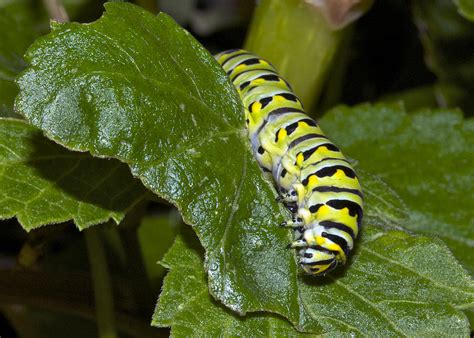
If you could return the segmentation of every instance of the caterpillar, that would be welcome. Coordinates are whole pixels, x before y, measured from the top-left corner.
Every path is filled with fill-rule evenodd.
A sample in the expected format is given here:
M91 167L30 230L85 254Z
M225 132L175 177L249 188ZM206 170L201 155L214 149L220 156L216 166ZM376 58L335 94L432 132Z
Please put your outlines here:
M235 49L219 53L215 57L237 90L245 108L245 118L252 150L257 161L263 170L271 174L279 194L278 198L293 214L291 219L280 224L294 230L294 241L289 246L298 250L298 263L306 274L315 275L324 275L345 263L360 229L363 213L363 200L362 191L356 173L337 146L333 144L323 132L317 122L305 113L302 103L293 92L290 84L281 77L269 62L245 50Z

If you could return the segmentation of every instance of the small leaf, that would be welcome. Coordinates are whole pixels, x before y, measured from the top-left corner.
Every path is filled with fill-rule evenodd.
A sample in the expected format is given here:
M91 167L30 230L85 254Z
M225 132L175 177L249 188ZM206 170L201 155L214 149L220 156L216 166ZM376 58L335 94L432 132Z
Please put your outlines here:
M26 23L17 21L4 10L0 8L0 117L19 117L13 111L13 101L18 92L17 86L14 81L18 73L26 67L26 63L23 60L23 55L28 47L33 41L36 36L31 26Z
M342 106L334 109L322 119L321 124L338 145L349 154L357 158L362 169L377 173L405 202L409 207L409 219L401 226L415 231L438 236L446 242L459 260L472 272L474 271L474 216L472 207L474 203L474 181L472 171L474 160L472 145L474 141L473 119L464 120L458 111L426 111L411 115L407 115L401 106L361 105L352 108Z
M138 240L140 244L141 254L149 280L158 287L161 287L161 282L165 272L164 268L158 264L158 260L161 259L172 244L182 222L181 218L175 209L171 211L173 212L144 217L138 229Z
M458 8L459 13L471 21L474 21L474 2L470 0L453 0L453 1L456 5Z
M421 0L413 2L413 13L424 50L426 64L438 77L440 84L437 88L437 100L444 107L453 101L455 106L460 106L467 114L472 113L472 108L474 104L474 61L473 57L474 23L460 16L456 11L456 7L451 1L439 0ZM462 8L467 8L462 0L459 3ZM468 0L473 4L473 0Z
M0 218L4 219L16 216L25 229L29 230L45 224L64 222L72 219L80 229L112 219L118 223L123 217L126 211L144 197L145 192L140 183L132 178L127 167L116 160L95 159L88 154L74 153L44 138L37 129L20 120L0 119Z
M187 236L177 236L175 243L163 259L162 265L170 270L165 278L162 292L153 317L152 325L159 327L171 327L171 336L193 336L197 334L208 336L256 336L260 337L267 336L305 336L294 329L292 325L282 317L270 314L249 314L244 317L236 315L214 300L209 294L205 272L203 268L203 253L193 235L186 232Z

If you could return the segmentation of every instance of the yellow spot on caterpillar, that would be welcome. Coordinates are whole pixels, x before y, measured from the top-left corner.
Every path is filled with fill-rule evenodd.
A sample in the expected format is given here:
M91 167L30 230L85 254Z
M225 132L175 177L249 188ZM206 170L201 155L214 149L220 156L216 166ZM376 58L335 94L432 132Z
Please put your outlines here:
M311 175L308 180L308 186L312 186L317 184L318 180L316 176L317 175Z
M325 248L329 250L338 252L337 259L344 264L346 260L346 255L342 249L338 244L334 244L334 243L332 244L327 244L326 243Z
M317 236L316 239L316 243L321 246L323 246L326 241L324 237L320 236Z
M299 166L301 166L304 160L304 155L301 153L299 153L296 158L296 164Z
M329 207L330 206L324 205L320 207L319 208L317 212L317 219L322 219L326 217L331 211L331 208Z
M233 72L239 72L245 69L246 67L247 66L242 64L234 68Z
M255 112L259 112L260 111L262 106L260 102L257 101L255 102L251 105L250 110L251 113Z
M266 60L260 59L259 60L260 64L267 66L269 66L268 62L264 61Z
M330 150L325 146L322 146L317 149L316 154L321 157L333 157L335 152Z
M338 179L342 179L346 177L346 176L343 170L339 169L338 168L333 176L334 177Z
M273 98L275 102L277 102L281 103L286 101L287 99L286 100L283 96L277 95L276 94Z
M301 128L305 128L309 126L306 122L298 122L298 127Z
M267 81L263 79L256 79L253 81L253 85L254 84L258 85L263 84Z
M322 146L317 149L317 153L323 153L328 152L328 150L326 146Z
M285 137L286 139L287 133L286 129L282 128L281 128L278 133L278 138L277 136L278 141L280 141L284 139Z
M328 244L324 247L327 248L329 250L333 251L337 251L341 253L342 251L341 247L339 245L332 243L333 244Z
M323 265L319 267L319 273L323 272L327 270L329 268L330 264L325 264L327 265Z

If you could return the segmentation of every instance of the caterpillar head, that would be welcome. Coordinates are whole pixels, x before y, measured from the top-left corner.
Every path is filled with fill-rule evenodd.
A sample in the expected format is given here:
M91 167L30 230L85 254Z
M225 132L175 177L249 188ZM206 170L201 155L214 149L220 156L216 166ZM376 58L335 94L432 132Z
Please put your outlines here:
M305 273L315 276L318 275L325 275L335 269L338 265L338 261L334 253L323 248L319 249L317 248L308 247L300 250L300 262L301 266Z

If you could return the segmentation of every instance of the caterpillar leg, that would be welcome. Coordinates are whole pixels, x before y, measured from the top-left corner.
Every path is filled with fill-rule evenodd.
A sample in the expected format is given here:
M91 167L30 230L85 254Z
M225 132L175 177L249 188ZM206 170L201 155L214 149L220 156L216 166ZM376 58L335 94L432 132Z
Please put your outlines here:
M304 240L297 240L293 242L288 246L291 248L304 248L308 246L307 242Z
M298 208L298 207L296 203L291 203L293 204L285 204L285 206L290 212L294 214L295 213L297 212Z
M302 218L298 217L282 222L280 225L282 227L288 227L295 228L304 226L304 222Z
M278 200L284 203L290 204L295 203L301 205L301 203L305 196L307 192L305 188L302 184L298 183L297 184L293 184L292 188L290 190L283 192L281 192L279 197Z
M297 202L298 198L297 193L295 190L294 190L283 193L282 193L277 197L277 201L284 202L282 203L289 204Z

